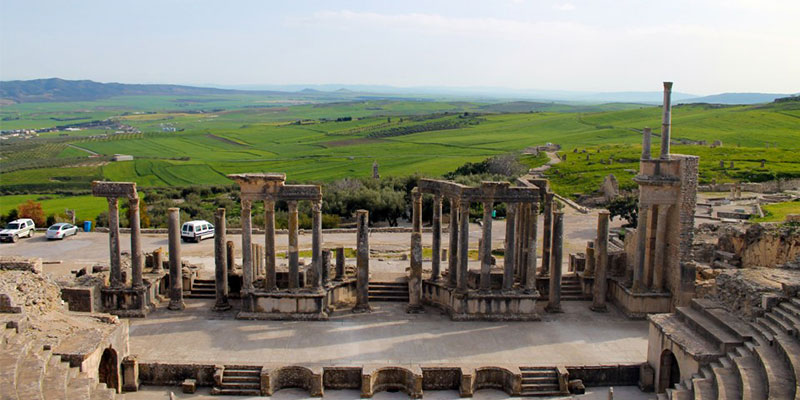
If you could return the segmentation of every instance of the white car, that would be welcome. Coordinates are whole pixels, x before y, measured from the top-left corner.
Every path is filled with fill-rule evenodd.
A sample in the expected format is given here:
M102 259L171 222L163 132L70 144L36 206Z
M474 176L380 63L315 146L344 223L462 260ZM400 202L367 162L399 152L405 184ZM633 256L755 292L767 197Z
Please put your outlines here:
M63 239L67 236L72 236L77 235L78 231L78 227L74 225L67 223L56 223L48 228L46 232L46 239Z
M184 223L181 228L181 238L186 242L190 241L199 242L206 238L213 238L215 231L214 225L204 220L195 220Z
M32 237L35 230L35 225L32 219L24 218L12 221L6 225L5 229L0 230L0 241L18 242L16 241L22 237Z

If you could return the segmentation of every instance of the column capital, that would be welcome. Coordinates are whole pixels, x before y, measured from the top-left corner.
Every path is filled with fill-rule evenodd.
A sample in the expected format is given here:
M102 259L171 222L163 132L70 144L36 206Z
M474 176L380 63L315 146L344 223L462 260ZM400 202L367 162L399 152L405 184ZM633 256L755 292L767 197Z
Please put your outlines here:
M467 212L469 211L470 203L469 201L459 201L458 206L459 210L462 212Z
M241 208L244 210L250 210L252 206L252 200L245 199L241 199Z
M658 208L658 214L659 218L664 218L667 214L669 210L671 207L671 205L665 205L667 204L663 205L660 205Z
M114 207L114 208L118 207L118 197L108 197L106 198L109 205L109 207Z
M287 205L290 210L294 210L296 211L298 205L298 201L296 200L287 200Z
M321 212L322 208L322 200L318 200L320 201L316 201L312 202L312 211L316 213Z

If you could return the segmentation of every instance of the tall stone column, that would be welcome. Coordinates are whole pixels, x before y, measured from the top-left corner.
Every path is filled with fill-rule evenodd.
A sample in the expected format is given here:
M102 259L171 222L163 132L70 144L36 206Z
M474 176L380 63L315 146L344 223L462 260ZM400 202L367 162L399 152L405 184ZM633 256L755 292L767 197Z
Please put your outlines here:
M522 233L517 237L517 241L519 249L518 253L519 255L516 259L516 274L519 278L520 282L523 286L527 280L527 269L529 254L529 246L530 226L529 221L531 208L529 203L520 203L518 208L519 220L521 225L519 231Z
M422 196L418 188L414 188L411 193L412 197L412 216L413 232L422 232Z
M273 291L277 290L276 263L275 230L275 202L272 200L265 200L265 241L266 263L265 290L269 291Z
M355 312L370 312L369 297L369 230L368 226L369 212L366 210L357 210L357 225L358 229L357 236L357 289L356 304L353 310Z
M649 208L646 230L646 242L644 264L644 273L642 277L643 284L641 289L644 291L648 291L651 287L654 268L655 237L656 235L657 212L664 205L656 205Z
M449 198L450 208L449 236L448 265L448 284L454 287L457 285L458 267L458 263L459 227L459 202L457 199Z
M226 264L228 269L228 273L233 272L235 268L235 243L232 241L227 241L226 246Z
M668 205L662 205L658 207L658 213L656 229L656 241L653 270L653 278L652 289L657 292L663 291L665 270L665 250L667 245L666 240L667 219L670 206Z
M552 251L550 269L550 276L548 302L545 311L552 313L558 313L562 312L561 305L561 284L563 256L563 211L554 211L553 216L552 243Z
M288 276L289 289L295 289L299 288L299 270L298 225L298 216L297 201L288 201L288 207L289 211L288 216L288 246L289 278Z
M168 213L169 264L170 284L170 301L168 307L171 310L183 310L185 307L183 300L183 283L182 274L180 236L180 219L179 208L169 208Z
M323 249L321 253L322 275L322 285L328 285L330 282L331 253L331 249Z
M644 160L651 160L651 129L647 126L643 131L643 136L642 153L641 158Z
M431 280L438 281L440 277L441 263L441 230L442 197L439 195L435 195L433 199L432 233L432 251L431 266L432 270L431 275Z
M528 253L526 262L527 268L525 276L525 293L532 293L536 288L537 247L538 212L538 203L535 202L528 205L529 211L528 226Z
M251 210L252 204L251 200L243 200L241 202L242 248L242 291L246 293L252 292L253 288L253 272L254 270L252 248L252 223Z
M491 288L491 279L490 275L491 269L491 260L492 223L492 219L493 201L484 201L483 206L482 235L481 250L481 263L480 286L480 291L489 291Z
M418 313L423 311L422 302L422 234L419 232L413 232L411 237L410 275L408 280L409 290L409 303L407 308L407 312L412 313Z
M598 216L597 232L596 271L593 286L593 303L590 309L597 312L606 312L607 277L608 271L608 249L609 227L609 212L606 210L601 210Z
M513 274L516 263L516 239L515 235L516 229L515 225L517 212L519 205L518 203L507 203L506 220L506 232L505 243L504 266L504 271L502 289L507 291L513 288L514 278Z
M336 281L340 281L344 280L345 274L345 259L346 261L345 252L345 247L338 247L336 251L335 279Z
M670 159L670 147L671 125L671 93L673 82L664 82L663 85L664 89L663 98L663 112L662 121L661 144L661 151L660 158L666 160Z
M458 277L457 287L459 292L466 292L468 288L468 269L469 229L469 201L461 201L459 205L459 225L460 225L458 237L459 241L458 246L458 265L457 269Z
M215 278L216 300L213 310L218 311L222 311L230 309L231 307L228 301L228 273L226 247L227 238L226 235L226 212L225 208L217 208L215 215L215 235L214 239L215 269Z
M312 266L314 274L312 281L312 287L319 289L322 285L323 266L322 261L322 200L312 202Z
M110 287L119 288L123 287L125 282L123 281L121 263L120 235L119 226L119 217L118 198L114 197L107 197L109 209L109 217L108 221L109 225L110 273Z
M141 288L144 286L143 281L143 270L144 264L141 240L140 218L139 201L139 197L129 198L130 221L129 219L130 230L131 252L132 288Z
M640 202L638 214L637 228L636 232L637 236L636 259L633 276L633 292L641 293L645 290L644 277L644 272L645 268L647 251L646 252L647 242L647 231L648 223L649 205Z
M551 232L552 228L553 198L554 196L552 192L545 193L544 215L543 222L544 223L543 230L543 244L542 267L542 276L547 276L549 272L552 247L552 236Z

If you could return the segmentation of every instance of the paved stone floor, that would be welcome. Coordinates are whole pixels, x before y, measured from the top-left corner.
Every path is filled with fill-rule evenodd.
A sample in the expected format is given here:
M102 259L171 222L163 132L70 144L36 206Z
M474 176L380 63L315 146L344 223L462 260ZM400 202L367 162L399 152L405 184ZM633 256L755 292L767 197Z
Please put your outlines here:
M169 399L169 392L173 393L177 399L221 400L241 400L255 397L229 396L210 396L208 388L199 388L195 394L185 394L175 387L146 386L141 388L139 392L125 394L125 399L138 400L164 400ZM485 389L477 391L471 399L479 400L520 399L567 399L590 400L607 400L609 388L605 387L598 387L594 388L587 388L587 393L583 395L548 397L509 397L505 392L492 389ZM642 393L637 387L623 386L613 388L614 394L614 399L629 400L649 400L657 398L653 393ZM308 392L303 390L290 388L278 391L270 398L277 400L292 400L309 399ZM360 392L353 390L326 390L324 398L333 400L356 399L360 398ZM442 400L459 399L458 391L443 390L445 391L424 391L424 399ZM375 400L391 400L408 399L407 395L400 393L378 392L371 398Z
M141 361L289 364L356 366L366 364L408 364L509 365L592 365L646 362L648 325L646 321L630 321L614 309L605 315L588 311L589 302L563 302L565 313L555 315L542 313L542 322L453 322L434 308L428 308L425 314L405 314L403 303L373 303L375 310L369 314L355 314L344 312L334 315L330 321L243 321L233 319L233 311L221 314L210 311L211 300L187 298L187 310L180 312L160 310L141 320L131 318L130 349Z

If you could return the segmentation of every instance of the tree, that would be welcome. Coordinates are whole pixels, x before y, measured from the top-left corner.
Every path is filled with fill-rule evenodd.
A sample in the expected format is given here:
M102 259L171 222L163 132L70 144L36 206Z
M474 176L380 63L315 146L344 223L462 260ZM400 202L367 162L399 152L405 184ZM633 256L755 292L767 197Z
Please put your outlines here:
M631 227L637 225L638 219L638 201L636 196L618 196L609 202L607 206L612 221L614 217L619 217L629 222L625 226Z
M20 218L28 218L32 219L37 226L44 226L46 222L46 217L44 213L42 208L41 203L35 202L29 199L25 203L18 205L18 213Z

